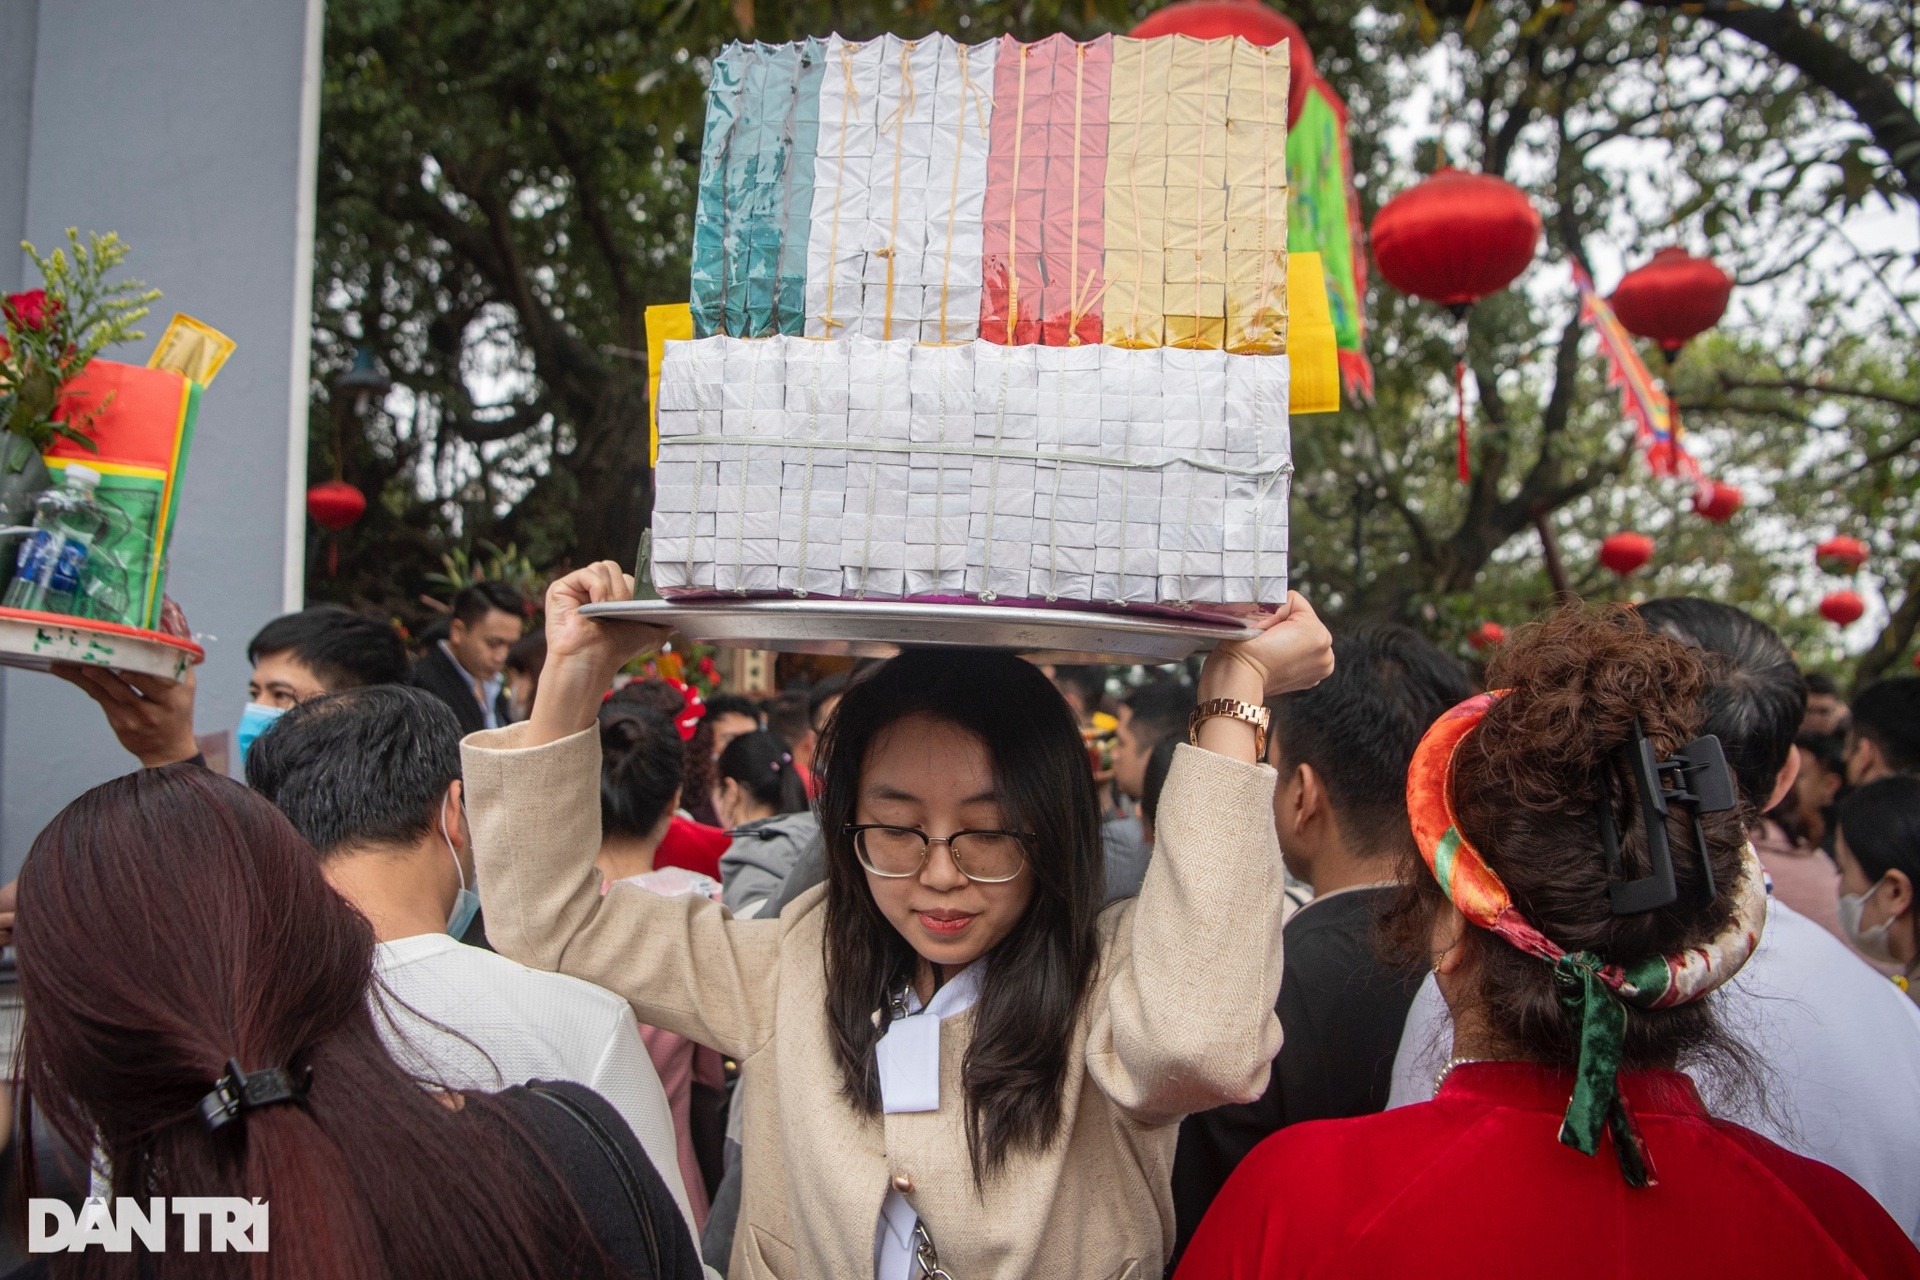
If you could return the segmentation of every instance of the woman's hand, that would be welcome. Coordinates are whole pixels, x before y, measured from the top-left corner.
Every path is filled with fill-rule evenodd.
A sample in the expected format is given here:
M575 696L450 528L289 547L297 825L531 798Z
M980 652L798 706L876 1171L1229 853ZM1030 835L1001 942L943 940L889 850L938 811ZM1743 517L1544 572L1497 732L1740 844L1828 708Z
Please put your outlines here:
M537 747L593 726L603 698L614 677L632 658L663 643L670 632L641 624L595 620L579 612L586 604L632 600L635 580L612 561L603 561L579 569L550 585L545 598L547 655L523 745Z
M1220 644L1205 660L1196 692L1200 702L1223 697L1257 705L1276 695L1312 687L1333 671L1332 638L1303 595L1290 591L1287 607L1263 621L1257 637ZM1202 722L1197 745L1250 761L1256 735L1252 724L1218 716Z

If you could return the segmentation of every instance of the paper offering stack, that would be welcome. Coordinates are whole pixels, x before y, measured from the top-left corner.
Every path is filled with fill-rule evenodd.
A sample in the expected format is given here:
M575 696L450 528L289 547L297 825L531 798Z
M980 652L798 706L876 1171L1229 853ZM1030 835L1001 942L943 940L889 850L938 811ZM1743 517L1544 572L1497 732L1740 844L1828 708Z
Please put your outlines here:
M667 343L660 369L652 581L667 597L778 597L1065 605L1231 615L1285 601L1290 457L1286 331L1285 49L1186 39L957 43L940 37L730 47L716 62L703 147L692 300L695 340Z

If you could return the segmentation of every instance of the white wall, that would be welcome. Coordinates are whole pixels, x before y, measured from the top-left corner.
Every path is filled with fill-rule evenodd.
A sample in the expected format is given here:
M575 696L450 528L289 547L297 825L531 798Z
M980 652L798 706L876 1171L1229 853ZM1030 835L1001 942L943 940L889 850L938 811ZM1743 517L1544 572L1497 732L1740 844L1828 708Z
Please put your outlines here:
M245 701L246 643L264 622L301 602L314 157L318 120L320 0L0 0L0 247L27 237L45 252L69 227L118 232L131 245L130 273L165 291L144 341L115 354L140 363L174 310L191 313L231 335L240 345L203 403L185 479L168 586L209 652L199 675L198 731L233 726ZM7 671L0 718L0 875L11 878L45 821L83 790L133 767L90 702L75 689L41 674ZM25 268L15 255L0 248L0 287L18 288Z

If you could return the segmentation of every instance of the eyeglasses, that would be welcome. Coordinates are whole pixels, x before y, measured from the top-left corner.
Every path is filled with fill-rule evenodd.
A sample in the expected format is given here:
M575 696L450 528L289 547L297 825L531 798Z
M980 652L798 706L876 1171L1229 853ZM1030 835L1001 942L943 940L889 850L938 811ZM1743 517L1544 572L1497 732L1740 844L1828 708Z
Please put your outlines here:
M945 843L957 869L969 880L980 883L1004 883L1017 877L1026 865L1031 834L988 830L960 831L946 837L932 837L917 828L872 824L849 824L845 829L853 838L859 861L870 873L887 878L905 878L919 875L935 843Z

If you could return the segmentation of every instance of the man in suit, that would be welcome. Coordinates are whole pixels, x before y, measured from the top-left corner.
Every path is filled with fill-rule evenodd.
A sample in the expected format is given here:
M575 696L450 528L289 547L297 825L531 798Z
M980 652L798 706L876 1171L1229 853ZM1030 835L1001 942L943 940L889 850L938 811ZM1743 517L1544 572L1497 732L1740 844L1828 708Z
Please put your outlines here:
M483 581L468 586L455 597L448 634L415 663L410 682L443 700L453 711L463 735L508 724L512 719L504 672L508 652L521 637L526 614L525 601L518 592L502 583Z

